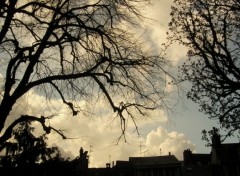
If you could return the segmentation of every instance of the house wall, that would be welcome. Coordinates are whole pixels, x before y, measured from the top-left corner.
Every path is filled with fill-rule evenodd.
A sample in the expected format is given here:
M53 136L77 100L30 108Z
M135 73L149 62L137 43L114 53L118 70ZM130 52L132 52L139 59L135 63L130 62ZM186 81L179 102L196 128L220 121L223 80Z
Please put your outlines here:
M134 170L134 176L181 176L181 171L180 167L178 168L179 167L175 167L173 168L160 168L144 169L140 169Z

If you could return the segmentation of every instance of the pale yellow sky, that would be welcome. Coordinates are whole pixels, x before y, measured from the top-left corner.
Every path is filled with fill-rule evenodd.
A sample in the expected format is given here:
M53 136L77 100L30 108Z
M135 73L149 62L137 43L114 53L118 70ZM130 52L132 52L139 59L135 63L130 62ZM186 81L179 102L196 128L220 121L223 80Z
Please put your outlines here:
M91 145L90 160L90 167L104 167L106 162L120 160L127 160L131 156L139 156L140 148L139 146L141 142L141 151L147 156L159 155L161 150L161 155L166 155L170 152L180 159L182 159L182 151L189 148L197 152L208 152L209 150L204 147L204 143L201 139L201 130L210 127L214 124L208 121L206 117L197 111L197 106L191 102L187 102L185 110L181 106L176 109L177 113L172 113L170 117L170 121L167 113L161 110L150 113L151 118L145 119L140 119L137 121L139 126L140 136L134 131L134 125L129 122L128 129L126 134L127 142L120 141L116 146L116 140L121 133L119 124L110 117L113 113L103 109L106 108L101 101L95 105L94 109L101 109L90 117L85 117L83 113L76 117L72 117L71 112L63 105L61 101L53 100L47 105L42 105L45 98L31 92L19 102L11 113L15 115L25 112L33 113L37 115L46 115L50 114L48 106L56 108L51 110L56 112L56 117L50 122L54 127L66 130L65 135L74 139L63 140L59 135L53 133L49 135L49 145L55 146L59 146L64 156L74 158L79 154L80 147L89 151ZM161 44L166 41L165 38L168 27L171 0L154 0L153 5L146 9L146 15L155 20L151 25L146 25L146 32L143 36L147 44L157 52L161 52ZM177 45L173 45L168 51L168 57L175 65L180 61L185 58L186 49ZM85 107L85 102L79 102L87 111L90 107ZM40 133L42 129L37 129L35 133ZM32 99L35 103L29 103Z

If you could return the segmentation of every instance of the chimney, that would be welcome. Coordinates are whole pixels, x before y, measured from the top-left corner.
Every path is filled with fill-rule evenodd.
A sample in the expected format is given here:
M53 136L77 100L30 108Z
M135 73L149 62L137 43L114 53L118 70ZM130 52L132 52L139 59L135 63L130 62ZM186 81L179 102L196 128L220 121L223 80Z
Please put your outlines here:
M213 128L212 144L213 147L219 147L221 144L221 138L219 134L217 129L215 128Z
M188 165L192 164L192 151L189 149L185 150L184 149L183 155L184 165Z
M171 154L171 152L169 152L169 157Z
M110 168L110 163L106 163L106 168Z

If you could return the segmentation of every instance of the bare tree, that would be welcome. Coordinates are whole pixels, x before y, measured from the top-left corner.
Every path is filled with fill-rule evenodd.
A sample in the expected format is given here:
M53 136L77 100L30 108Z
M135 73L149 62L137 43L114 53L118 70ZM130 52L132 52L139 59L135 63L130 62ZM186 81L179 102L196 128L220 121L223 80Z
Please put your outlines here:
M195 102L199 104L201 108L200 110L208 115L210 119L218 119L222 129L226 130L227 136L231 135L236 131L240 129L240 62L239 54L240 52L240 5L239 1L233 0L175 0L171 13L172 19L169 25L171 33L169 36L169 41L172 42L176 41L184 45L188 48L188 59L183 65L181 69L183 76L182 80L188 80L192 83L192 87L187 96Z
M46 120L50 120L50 117L39 117L34 114L23 114L14 121L8 126L4 126L15 103L22 97L31 90L47 97L61 99L64 104L70 108L73 116L81 112L81 106L76 103L80 100L88 102L91 97L101 94L103 99L108 103L115 114L119 117L122 134L125 134L126 122L128 117L136 124L135 118L137 114L145 115L146 110L153 110L157 108L165 106L164 102L165 92L165 77L167 74L164 69L165 61L153 53L147 51L140 39L135 39L134 29L140 27L139 22L144 18L141 14L141 8L149 4L149 0L83 0L79 1L73 0L7 0L5 1L0 1L0 21L1 25L0 32L0 59L2 66L0 73L4 79L4 89L2 93L0 108L0 144L10 138L14 127L24 121L32 121L39 122L47 133L53 130L61 135L65 139L65 134L46 123ZM121 102L117 101L121 96Z

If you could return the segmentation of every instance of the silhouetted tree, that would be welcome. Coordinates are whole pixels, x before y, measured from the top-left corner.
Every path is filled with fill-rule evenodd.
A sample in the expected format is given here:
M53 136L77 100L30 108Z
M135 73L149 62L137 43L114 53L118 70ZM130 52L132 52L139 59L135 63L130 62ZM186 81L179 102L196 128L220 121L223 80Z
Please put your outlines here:
M186 96L201 106L201 111L209 115L210 119L218 119L222 129L227 130L227 136L240 129L240 55L240 2L236 0L174 0L174 4L172 7L170 27L169 41L173 42L177 41L188 48L188 59L181 68L183 75L183 80L188 80L193 84L191 89Z
M125 133L127 118L129 118L135 123L135 114L145 115L145 110L151 110L165 106L164 98L165 92L165 77L167 73L164 69L165 61L153 53L147 51L146 48L140 39L135 37L136 30L140 28L139 22L142 22L141 8L149 4L149 0L78 0L7 0L5 1L0 1L0 49L1 74L3 78L3 89L1 93L0 112L0 144L9 139L15 126L24 121L32 121L39 122L47 133L53 130L66 138L60 130L54 128L44 121L52 119L44 116L39 117L35 114L23 114L9 125L5 126L6 122L13 107L21 98L30 91L46 96L46 102L53 98L57 99L61 99L64 104L69 107L73 115L77 115L81 110L81 106L77 103L80 101L87 103L96 97L106 101L119 118L122 134Z
M6 167L18 167L20 168L36 166L39 163L43 163L47 161L54 161L59 160L64 161L64 159L62 158L58 148L56 147L48 147L46 141L47 139L46 134L40 135L42 136L36 137L33 133L35 128L31 126L31 122L21 122L18 126L18 127L13 130L12 139L10 142L4 142L1 146L0 150L2 153L5 152L5 155L1 157L0 163L1 167L5 168Z
M48 139L45 134L38 136L34 135L35 128L30 124L32 123L27 121L25 122L21 122L17 127L13 129L12 136L11 140L5 142L1 145L0 150L1 154L0 161L0 170L1 174L6 175L24 175L28 176L34 175L38 176L47 175L64 175L68 174L71 175L75 174L77 165L76 159L71 161L62 157L60 152L57 147L50 147L46 144Z

